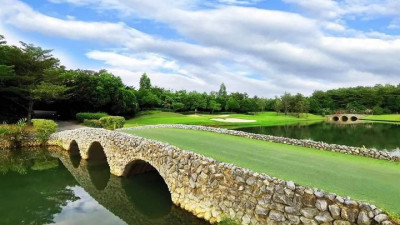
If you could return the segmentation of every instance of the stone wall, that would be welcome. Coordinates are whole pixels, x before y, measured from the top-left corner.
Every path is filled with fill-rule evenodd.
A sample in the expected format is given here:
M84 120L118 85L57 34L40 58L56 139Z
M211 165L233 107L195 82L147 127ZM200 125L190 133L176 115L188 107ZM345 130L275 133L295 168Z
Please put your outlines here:
M131 166L138 160L146 161L154 167L165 181L171 194L173 203L197 216L213 223L219 221L224 217L235 218L243 224L330 224L341 225L360 224L364 225L373 224L382 224L387 225L394 224L387 215L373 205L356 201L317 189L300 186L290 181L285 181L222 162L163 143L123 133L91 128L76 129L52 134L48 144L60 146L68 150L71 144L77 142L82 158L90 160L91 145L95 142L100 143L107 157L111 173L118 176L127 174Z
M162 124L158 125L150 125L137 127L127 128L123 128L119 130L137 129L158 128L173 128L186 129L207 131L238 136L254 139L272 142L299 146L329 151L355 155L385 160L394 161L400 161L400 155L393 155L386 151L380 151L373 149L334 144L327 144L327 143L309 140L302 140L275 136L249 133L241 131L231 130L220 128L201 126L193 125L171 124Z

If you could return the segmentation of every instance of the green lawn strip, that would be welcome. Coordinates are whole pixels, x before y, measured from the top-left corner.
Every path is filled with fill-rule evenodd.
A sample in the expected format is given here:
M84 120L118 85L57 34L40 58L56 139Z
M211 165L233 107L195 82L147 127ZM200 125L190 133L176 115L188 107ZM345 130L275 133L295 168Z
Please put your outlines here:
M140 115L132 119L126 121L125 127L130 127L134 126L158 124L180 124L199 125L214 126L225 127L233 129L234 128L254 126L265 126L278 125L302 123L311 123L321 121L325 119L324 117L310 114L306 117L298 118L294 116L287 116L279 114L279 115L275 112L267 112L259 113L255 115L237 114L231 114L227 117L221 117L221 115L215 114L216 115L206 114L186 115L178 113L168 112L155 111L151 111L144 114L145 115ZM233 123L229 122L222 122L211 120L212 119L222 119L225 118L234 118L250 120L256 120L256 122Z
M250 169L286 180L292 180L301 185L319 188L361 201L365 201L376 205L399 218L400 212L400 163L374 159L301 147L269 142L222 134L202 131L177 129L173 128L153 128L151 129L129 130L124 132L168 143L178 147L211 157L217 160L234 164L238 166Z
M386 115L371 115L361 118L364 120L381 121L398 122L400 122L400 114L390 114Z

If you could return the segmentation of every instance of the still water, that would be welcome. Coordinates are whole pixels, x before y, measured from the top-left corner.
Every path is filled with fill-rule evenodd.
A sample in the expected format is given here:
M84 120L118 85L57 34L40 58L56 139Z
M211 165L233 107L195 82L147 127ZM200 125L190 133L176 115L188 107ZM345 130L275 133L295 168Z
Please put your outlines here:
M198 219L191 214L172 205L171 197L167 187L160 175L155 171L126 178L122 178L111 175L107 163L103 161L89 161L83 160L76 156L71 156L65 152L41 149L31 149L29 150L7 151L0 151L0 224L4 225L43 224L65 224L69 225L80 224L89 225L93 224L138 225L149 225L154 224L167 225L171 224L182 225L192 224L197 225L206 225L207 223Z
M394 151L400 148L400 124L370 123L343 124L335 123L323 122L321 123L316 123L308 125L300 124L295 125L277 126L248 127L237 129L239 130L252 133L264 134L299 139L310 139L316 141L320 141L333 144L339 144L360 147L364 146L368 148L375 148L379 150L383 150Z

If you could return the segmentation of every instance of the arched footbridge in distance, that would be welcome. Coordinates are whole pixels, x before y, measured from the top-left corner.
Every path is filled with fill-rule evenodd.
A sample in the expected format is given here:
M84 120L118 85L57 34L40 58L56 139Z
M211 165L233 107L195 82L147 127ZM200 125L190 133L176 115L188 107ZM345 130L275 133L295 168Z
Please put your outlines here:
M334 115L330 115L326 116L328 120L334 122L351 123L359 122L365 115L361 114L332 114Z

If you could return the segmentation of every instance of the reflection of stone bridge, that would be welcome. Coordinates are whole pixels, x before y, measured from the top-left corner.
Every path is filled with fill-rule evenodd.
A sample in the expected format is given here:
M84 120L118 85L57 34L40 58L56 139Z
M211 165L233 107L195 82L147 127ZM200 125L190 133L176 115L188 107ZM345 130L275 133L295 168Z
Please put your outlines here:
M201 155L186 151L170 145L119 132L108 131L103 129L84 128L80 129L64 131L51 135L49 145L61 146L69 151L78 148L82 158L90 160L100 156L106 158L112 174L120 176L152 170L156 170L163 179L168 187L173 203L201 218L214 222L226 216L238 220L243 224L326 224L367 224L379 222L389 222L387 215L383 214L371 205L348 200L334 194L327 194L319 190L300 186L293 183L274 178L229 164L219 162ZM89 193L95 195L99 202L104 205L113 194L118 198L126 198L116 189L111 188L120 185L112 178L108 183L102 194L92 187ZM80 171L78 167L75 174L83 174L81 178L76 178L85 186L85 180L90 179L86 173ZM111 194L104 194L107 189ZM113 212L118 216L118 212Z
M337 122L350 123L359 122L359 120L365 115L359 114L336 114L332 115L328 115L327 117L329 121Z
M188 216L186 212L173 205L166 210L162 209L162 213L158 215L150 215L146 214L145 209L141 209L140 202L132 201L130 194L122 179L112 175L110 176L108 171L96 171L96 169L91 169L88 161L77 158L71 157L66 152L52 151L52 155L60 159L63 164L68 170L79 184L82 187L98 202L108 210L128 224L168 225L172 224L181 225L193 224L194 225L202 225L206 224L205 222L200 220L193 216ZM107 172L109 176L105 176L104 176L103 172ZM144 203L149 205L149 202Z

